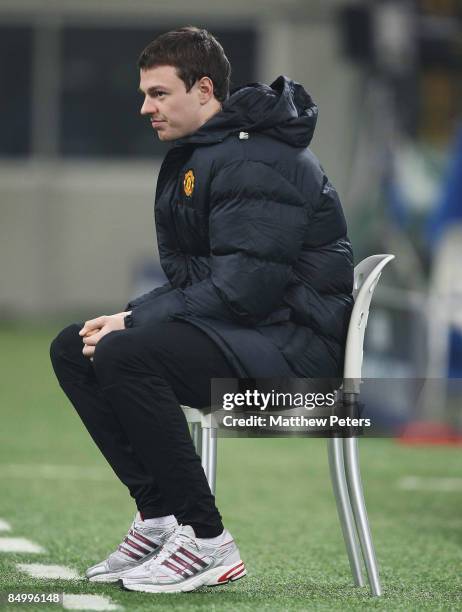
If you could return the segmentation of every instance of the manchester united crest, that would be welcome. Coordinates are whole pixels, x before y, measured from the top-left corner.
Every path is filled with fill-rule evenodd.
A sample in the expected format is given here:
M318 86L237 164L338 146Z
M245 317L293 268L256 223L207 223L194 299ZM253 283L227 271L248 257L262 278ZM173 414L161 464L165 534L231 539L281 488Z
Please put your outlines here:
M183 183L184 192L187 197L191 196L194 190L195 178L193 170L189 170L185 173Z

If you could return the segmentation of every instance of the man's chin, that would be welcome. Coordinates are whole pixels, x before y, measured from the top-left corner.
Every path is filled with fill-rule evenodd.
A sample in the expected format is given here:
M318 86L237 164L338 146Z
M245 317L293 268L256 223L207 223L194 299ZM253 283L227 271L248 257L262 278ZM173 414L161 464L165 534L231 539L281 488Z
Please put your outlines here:
M174 140L174 137L173 137L166 133L161 131L158 131L157 134L159 140L162 141L169 141Z

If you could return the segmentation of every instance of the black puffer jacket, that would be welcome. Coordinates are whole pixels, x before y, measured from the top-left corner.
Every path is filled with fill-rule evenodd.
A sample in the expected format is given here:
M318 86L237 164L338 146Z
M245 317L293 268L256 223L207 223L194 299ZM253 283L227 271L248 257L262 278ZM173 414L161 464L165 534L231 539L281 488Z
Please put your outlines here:
M302 377L335 377L342 373L343 350L352 304L353 261L343 213L337 194L308 146L316 124L317 108L302 86L284 77L280 77L270 86L257 83L235 90L219 112L193 134L175 142L162 164L157 184L155 214L160 261L170 283L132 301L127 307L133 309L132 322L137 326L168 320L187 320L207 333L221 348L239 376L255 377L295 375Z

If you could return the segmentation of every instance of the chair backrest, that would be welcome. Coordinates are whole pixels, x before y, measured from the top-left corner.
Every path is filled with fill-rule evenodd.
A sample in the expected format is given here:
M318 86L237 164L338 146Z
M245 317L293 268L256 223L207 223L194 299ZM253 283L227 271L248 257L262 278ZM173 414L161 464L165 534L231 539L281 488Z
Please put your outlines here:
M354 276L353 297L355 301L349 324L345 354L343 392L348 393L359 393L363 358L363 346L370 306L374 290L379 280L382 270L395 256L391 254L377 254L369 257L360 262L354 269Z

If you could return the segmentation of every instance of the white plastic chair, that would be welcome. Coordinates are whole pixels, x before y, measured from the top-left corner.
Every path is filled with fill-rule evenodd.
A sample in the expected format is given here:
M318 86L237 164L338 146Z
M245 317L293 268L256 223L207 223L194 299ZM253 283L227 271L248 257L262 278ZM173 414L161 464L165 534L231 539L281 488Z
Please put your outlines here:
M360 474L357 437L342 438L334 437L327 440L330 473L340 521L355 586L365 586L361 564L361 551L363 557L373 597L382 595L378 569L366 510ZM353 297L355 301L349 325L345 352L344 375L341 391L344 402L354 406L357 402L360 389L364 338L372 296L383 269L395 256L388 253L367 257L355 267ZM182 406L191 430L194 445L201 458L203 468L213 494L216 489L217 437L214 430L217 426L211 413L207 414L198 409Z

